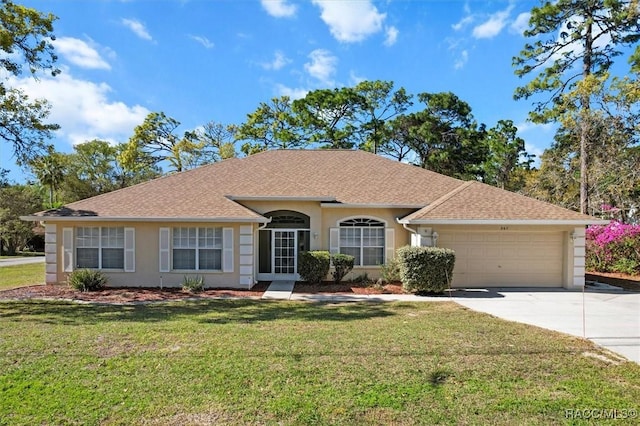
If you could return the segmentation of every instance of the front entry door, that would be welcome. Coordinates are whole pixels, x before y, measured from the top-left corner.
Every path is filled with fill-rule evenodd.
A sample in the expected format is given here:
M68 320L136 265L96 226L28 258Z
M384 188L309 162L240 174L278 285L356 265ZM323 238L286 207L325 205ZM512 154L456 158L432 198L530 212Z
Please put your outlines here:
M294 230L274 230L272 232L273 237L272 244L273 249L272 262L272 270L276 275L280 275L282 279L295 279L295 275L297 270L297 255L296 251L297 243L297 232ZM291 277L284 277L288 275Z

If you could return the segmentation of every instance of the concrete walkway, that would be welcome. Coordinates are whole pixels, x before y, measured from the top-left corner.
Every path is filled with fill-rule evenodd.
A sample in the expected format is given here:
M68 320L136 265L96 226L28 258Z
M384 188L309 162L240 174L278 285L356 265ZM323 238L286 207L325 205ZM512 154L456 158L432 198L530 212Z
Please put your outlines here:
M278 300L289 300L292 294L293 289L296 282L292 280L290 281L273 281L264 293L261 299Z

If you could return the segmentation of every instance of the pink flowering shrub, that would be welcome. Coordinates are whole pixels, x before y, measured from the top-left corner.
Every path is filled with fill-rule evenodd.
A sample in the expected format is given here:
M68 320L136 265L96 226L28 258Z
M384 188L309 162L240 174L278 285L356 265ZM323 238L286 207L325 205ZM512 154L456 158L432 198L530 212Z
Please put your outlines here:
M601 272L617 272L631 274L635 275L640 273L640 225L630 225L621 223L616 221L612 221L607 226L590 226L586 231L586 269Z

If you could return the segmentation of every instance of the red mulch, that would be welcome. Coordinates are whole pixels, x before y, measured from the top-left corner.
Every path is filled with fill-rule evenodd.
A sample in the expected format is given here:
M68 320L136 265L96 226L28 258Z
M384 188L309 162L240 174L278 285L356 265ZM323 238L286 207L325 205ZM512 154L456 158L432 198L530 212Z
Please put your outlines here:
M190 293L178 288L109 288L99 291L83 292L75 290L66 285L40 285L24 287L8 290L0 291L0 299L59 299L105 303L122 303L181 300L189 298L194 299L204 299L230 297L260 298L268 286L269 282L259 282L250 290L222 289L208 289L198 293Z
M192 293L186 292L179 288L135 288L131 287L121 288L109 288L99 291L85 292L77 291L66 285L36 285L0 291L0 299L35 299L70 300L100 303L128 303L162 301L171 301L187 299L204 299L232 297L245 298L260 298L271 282L260 282L249 290L225 289L208 289L198 293ZM311 285L303 282L299 282L295 284L294 293L341 293L364 294L403 294L401 284L388 284L383 287L365 286L359 284L345 283L337 285L331 282Z

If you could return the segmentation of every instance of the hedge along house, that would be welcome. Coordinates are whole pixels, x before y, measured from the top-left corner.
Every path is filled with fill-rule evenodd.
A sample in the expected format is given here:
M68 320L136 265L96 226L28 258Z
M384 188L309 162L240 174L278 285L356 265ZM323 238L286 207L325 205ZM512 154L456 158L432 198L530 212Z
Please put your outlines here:
M380 266L393 257L396 248L406 245L433 245L455 249L454 287L529 286L577 288L584 286L585 225L602 222L578 213L477 182L466 182L361 151L331 150L280 150L264 152L240 159L231 159L164 177L22 218L45 223L46 253L46 283L65 282L69 273L78 268L100 269L108 275L111 286L180 286L185 275L203 275L207 287L250 288L259 280L296 279L298 253L308 250L326 250L354 255L356 265L351 275L366 273L373 278L380 274Z

